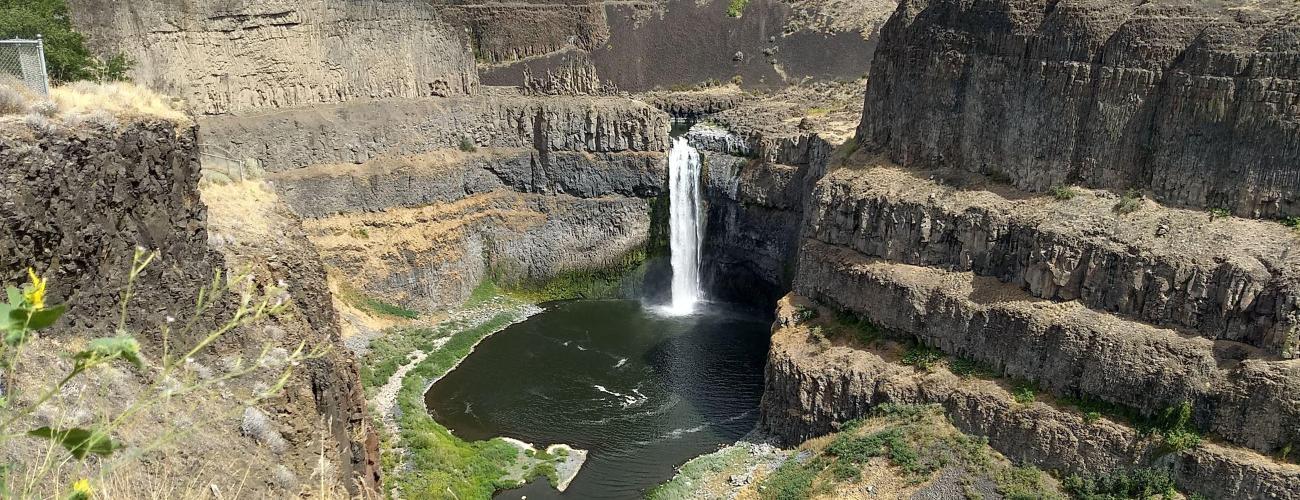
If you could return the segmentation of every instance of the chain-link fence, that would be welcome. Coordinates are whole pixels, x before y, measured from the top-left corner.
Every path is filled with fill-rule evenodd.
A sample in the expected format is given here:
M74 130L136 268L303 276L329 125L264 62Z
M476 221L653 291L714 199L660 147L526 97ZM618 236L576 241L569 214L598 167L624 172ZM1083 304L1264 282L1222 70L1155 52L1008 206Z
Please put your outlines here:
M43 41L39 38L35 40L0 40L0 84L12 83L11 79L15 79L20 82L34 92L44 96L48 95L49 86L44 55Z

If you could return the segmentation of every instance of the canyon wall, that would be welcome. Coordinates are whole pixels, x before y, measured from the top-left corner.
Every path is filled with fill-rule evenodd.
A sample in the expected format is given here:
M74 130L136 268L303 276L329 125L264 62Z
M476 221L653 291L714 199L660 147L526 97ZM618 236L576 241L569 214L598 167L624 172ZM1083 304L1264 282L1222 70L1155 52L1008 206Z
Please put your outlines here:
M1300 237L1292 227L1263 219L1296 215L1297 137L1295 18L1282 2L1262 2L1246 7L1178 0L1153 2L904 0L883 30L857 131L858 152L823 176L806 194L791 293L780 305L767 371L760 429L790 444L824 434L884 403L940 404L961 430L988 438L991 445L1018 463L1093 477L1150 467L1168 473L1181 490L1213 498L1296 498L1300 464L1286 454L1300 439L1300 259L1293 251ZM1187 427L1206 438L1190 448L1176 447L1151 426L1182 404L1189 408ZM934 364L917 363L917 355L934 355Z
M668 115L639 102L615 97L528 97L498 91L472 98L396 100L303 108L250 117L212 117L204 120L205 132L227 155L258 159L281 198L306 220L307 231L328 265L368 294L424 311L460 305L482 280L536 283L567 274L622 267L644 258L651 227L651 200L661 195L666 177Z
M88 41L99 53L124 53L133 63L131 79L157 91L184 99L191 111L205 115L348 101L352 99L465 95L474 93L478 83L473 57L461 32L443 22L436 9L427 3L389 0L312 0L305 2L278 0L150 0L126 2L111 0L70 0L68 9L75 27L87 35Z
M1227 210L1246 217L1300 216L1300 130L1296 124L1300 114L1300 29L1289 1L1265 1L1246 6L1197 1L1005 0L975 3L952 0L907 0L883 28L858 137L863 144L904 165L978 172L1003 178L1022 189L1042 191L1057 185L1076 184L1102 188L1147 190L1164 203Z
M543 0L520 2L438 0L439 8L451 24L463 27L470 35L484 83L495 85L523 85L525 70L538 75L564 66L574 60L590 61L592 76L623 90L638 91L715 82L741 81L746 87L775 88L807 78L852 79L862 76L875 45L876 31L895 5L894 0L847 2L820 0L754 0L746 3L735 18L728 15L729 2L718 0L651 0L634 2Z

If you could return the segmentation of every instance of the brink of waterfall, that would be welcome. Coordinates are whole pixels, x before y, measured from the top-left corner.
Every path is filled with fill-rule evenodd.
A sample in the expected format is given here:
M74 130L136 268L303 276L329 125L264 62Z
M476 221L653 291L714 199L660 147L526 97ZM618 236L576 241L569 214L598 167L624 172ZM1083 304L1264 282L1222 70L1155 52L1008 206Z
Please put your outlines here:
M685 138L680 137L673 140L669 161L670 215L669 221L672 274L672 300L667 312L674 315L691 314L702 295L700 283L700 255L704 231L702 218L701 177L701 163L698 151L690 145Z

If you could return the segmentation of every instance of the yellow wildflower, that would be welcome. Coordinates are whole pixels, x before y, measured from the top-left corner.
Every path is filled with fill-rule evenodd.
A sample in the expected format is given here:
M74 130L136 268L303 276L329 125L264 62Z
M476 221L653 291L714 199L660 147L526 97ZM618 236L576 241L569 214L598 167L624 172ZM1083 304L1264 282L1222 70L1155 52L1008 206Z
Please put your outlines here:
M44 301L46 290L46 281L38 276L30 266L28 272L31 283L27 290L25 291L24 296L25 301L34 309L42 309L46 306Z
M78 500L91 498L92 492L88 479L83 478L75 482L72 487L72 491L68 498Z

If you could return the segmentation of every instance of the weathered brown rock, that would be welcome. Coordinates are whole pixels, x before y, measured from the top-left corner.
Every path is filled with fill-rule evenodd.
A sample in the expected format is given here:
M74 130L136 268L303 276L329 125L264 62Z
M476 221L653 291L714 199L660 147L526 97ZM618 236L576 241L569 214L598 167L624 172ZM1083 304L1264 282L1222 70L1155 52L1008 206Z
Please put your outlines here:
M988 275L1021 288L1034 296L1054 300L1078 300L1089 308L1116 313L1210 338L1240 341L1265 350L1270 355L1295 356L1300 345L1300 255L1291 250L1300 242L1300 234L1280 224L1210 216L1202 212L1164 208L1151 203L1133 214L1116 214L1110 209L1117 201L1105 193L1075 189L1073 199L1067 200L957 189L925 177L924 173L886 166L857 170L840 170L828 176L818 187L806 224L809 237L887 260Z
M547 162L546 154L565 152L592 153L666 152L669 116L638 101L607 97L559 97L481 96L472 98L404 99L362 102L287 110L267 115L205 118L201 123L206 147L211 144L213 153L236 158L253 158L262 162L268 172L278 172L325 163L361 163L380 156L395 157L417 155L436 150L460 148L463 140L476 147L505 148L533 148Z
M1150 190L1162 202L1208 208L1224 208L1242 216L1268 217L1300 215L1300 99L1300 31L1292 2L1273 0L1249 5L1189 0L1131 1L1089 0L999 0L981 3L956 0L905 0L886 25L873 65L859 137L865 146L885 151L901 165L967 170L1002 177L1021 188L1041 191L1056 185L1075 183L1101 188Z
M141 314L133 318L152 328L184 304L192 304L199 285L210 281L214 270L222 268L221 257L207 249L206 211L196 190L200 174L195 127L157 118L107 119L100 125L49 120L44 127L29 127L16 119L0 124L0 267L2 281L12 285L27 281L28 266L50 280L50 303L69 303L69 313L62 323L70 327L108 326L117 319L121 296L137 247L159 251L165 265L153 266L140 280L134 301Z
M214 0L175 1L171 0L70 0L68 9L74 24L100 53L122 53L134 62L131 77L157 91L185 99L192 110L203 115L349 101L360 98L379 98L464 95L474 93L479 83L472 53L461 31L443 23L436 9L426 2L326 0L252 0L233 2Z
M811 335L808 326L798 326L794 320L795 305L812 306L804 298L791 294L779 306L766 373L760 427L791 444L835 430L835 424L867 415L879 404L941 404L955 425L964 432L987 437L991 445L1012 460L1070 474L1103 475L1126 469L1153 467L1169 470L1179 489L1213 498L1300 498L1300 465L1275 463L1270 457L1208 442L1194 449L1170 453L1125 424L1106 418L1088 423L1081 414L1042 402L1017 404L1007 389L991 381L959 378L940 366L928 372L899 364L895 352L828 345L827 341Z
M884 261L809 239L802 245L795 289L798 294L866 317L882 327L915 337L947 353L992 365L1005 375L1025 378L1063 398L1087 396L1136 409L1149 416L1187 401L1193 405L1192 422L1228 441L1269 454L1300 439L1300 429L1292 424L1300 415L1300 360L1270 361L1251 359L1250 349L1235 343L1190 337L1088 309L1077 302L1046 302L993 278Z

